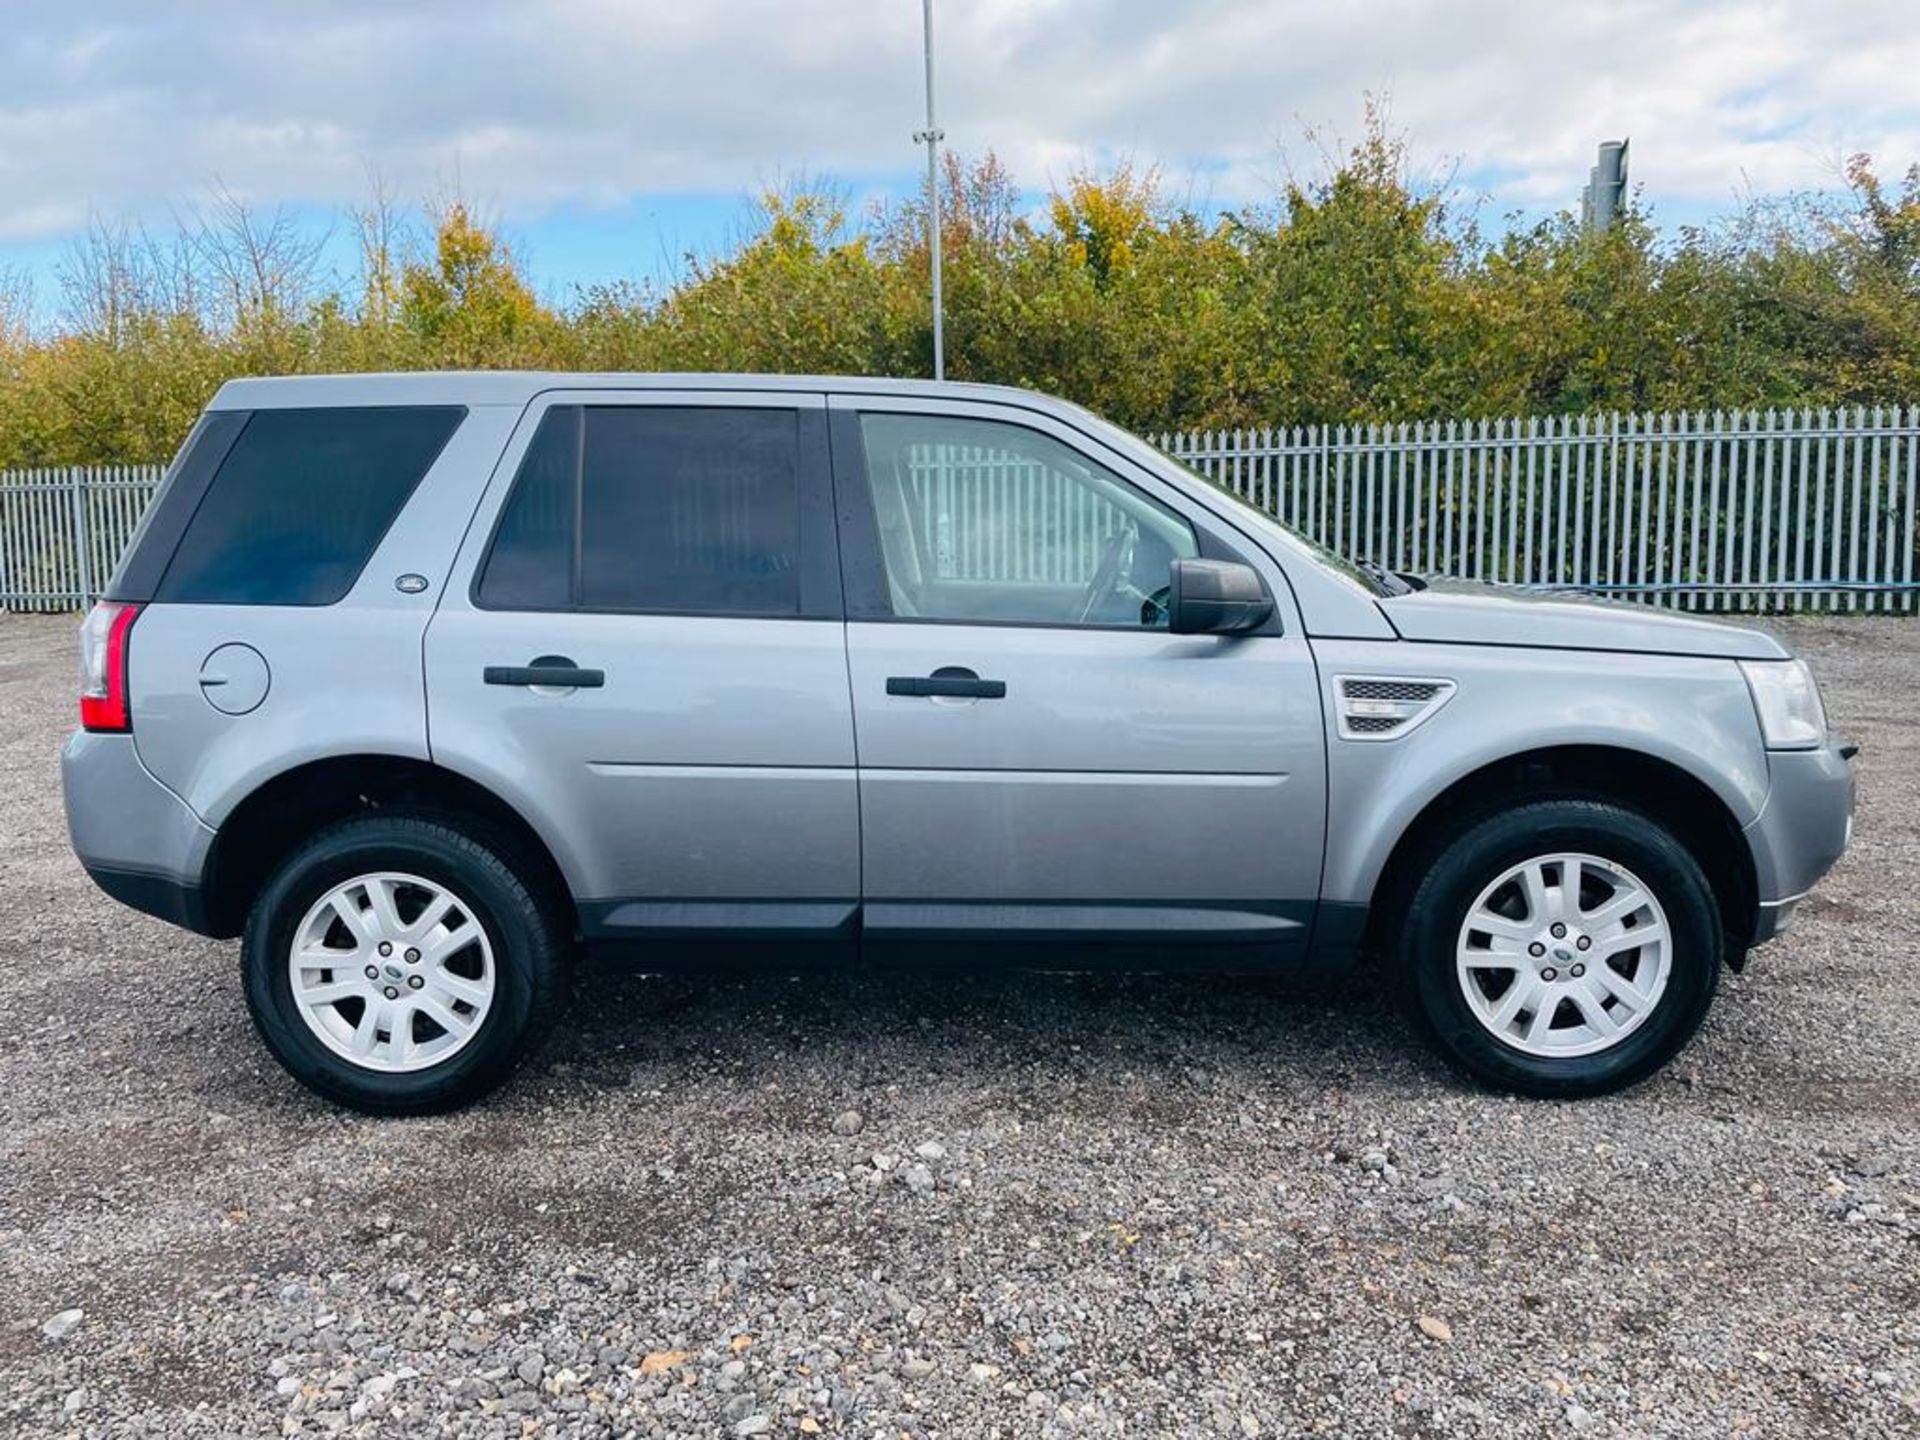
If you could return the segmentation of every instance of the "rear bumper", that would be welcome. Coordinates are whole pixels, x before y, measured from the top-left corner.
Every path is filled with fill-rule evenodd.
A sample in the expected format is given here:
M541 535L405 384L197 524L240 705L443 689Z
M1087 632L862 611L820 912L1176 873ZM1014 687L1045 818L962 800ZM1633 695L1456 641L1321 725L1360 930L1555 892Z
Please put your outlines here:
M85 865L88 875L104 893L125 905L203 935L216 934L206 914L201 888L166 875Z
M117 901L186 928L208 934L201 882L215 832L142 766L130 735L76 732L63 752L62 771L66 814L72 848L95 883Z
M1831 868L1850 841L1856 797L1855 762L1858 747L1834 738L1821 750L1769 752L1770 787L1766 805L1744 832L1754 859L1758 901L1752 943L1759 944L1785 930L1795 906Z

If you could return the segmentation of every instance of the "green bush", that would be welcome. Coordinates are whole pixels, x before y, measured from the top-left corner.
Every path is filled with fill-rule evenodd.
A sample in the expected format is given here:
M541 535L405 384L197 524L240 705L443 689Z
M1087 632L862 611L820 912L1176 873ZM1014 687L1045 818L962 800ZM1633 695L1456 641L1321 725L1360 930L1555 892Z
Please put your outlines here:
M1839 202L1795 198L1755 204L1719 224L1663 237L1637 212L1605 234L1587 235L1567 216L1486 240L1443 190L1411 182L1402 145L1376 130L1318 179L1291 184L1269 204L1211 219L1166 202L1150 170L1075 175L1035 217L998 161L946 161L942 201L949 376L1041 388L1079 401L1141 431L1637 408L1909 403L1920 386L1920 170L1890 188L1858 157ZM220 195L214 216L167 242L96 228L63 276L65 320L50 333L23 325L0 291L0 466L153 460L169 453L218 384L236 375L434 367L769 371L919 375L931 370L923 203L905 203L853 218L829 189L768 195L750 235L727 256L697 263L669 290L611 282L547 304L496 232L461 203L441 209L418 242L384 198L351 217L363 251L357 292L315 284L315 252L290 226Z

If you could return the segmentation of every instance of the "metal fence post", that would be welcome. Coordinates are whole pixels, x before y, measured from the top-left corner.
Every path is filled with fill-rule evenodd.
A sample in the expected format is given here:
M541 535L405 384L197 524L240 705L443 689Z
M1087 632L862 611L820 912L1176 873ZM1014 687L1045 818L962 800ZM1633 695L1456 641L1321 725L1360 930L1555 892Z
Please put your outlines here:
M81 609L89 608L95 601L87 510L86 474L82 466L70 467L70 488L73 518L73 539L76 561L76 575Z

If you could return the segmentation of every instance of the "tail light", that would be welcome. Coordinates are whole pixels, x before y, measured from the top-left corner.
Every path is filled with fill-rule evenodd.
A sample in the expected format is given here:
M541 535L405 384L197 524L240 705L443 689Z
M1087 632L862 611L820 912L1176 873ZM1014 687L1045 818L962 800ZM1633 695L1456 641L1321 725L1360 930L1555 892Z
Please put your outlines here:
M132 729L127 677L128 635L141 607L132 603L101 601L94 606L83 623L80 632L81 671L80 722L87 731L127 732Z

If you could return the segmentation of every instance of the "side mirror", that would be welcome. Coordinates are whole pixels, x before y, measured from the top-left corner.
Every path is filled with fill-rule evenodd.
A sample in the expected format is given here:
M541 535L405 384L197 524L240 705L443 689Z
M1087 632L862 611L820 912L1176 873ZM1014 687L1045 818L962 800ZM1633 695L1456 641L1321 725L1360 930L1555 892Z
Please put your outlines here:
M1274 614L1274 602L1256 571L1245 564L1230 561L1181 558L1172 562L1168 602L1168 621L1170 632L1185 634L1214 633L1243 633L1261 628Z

